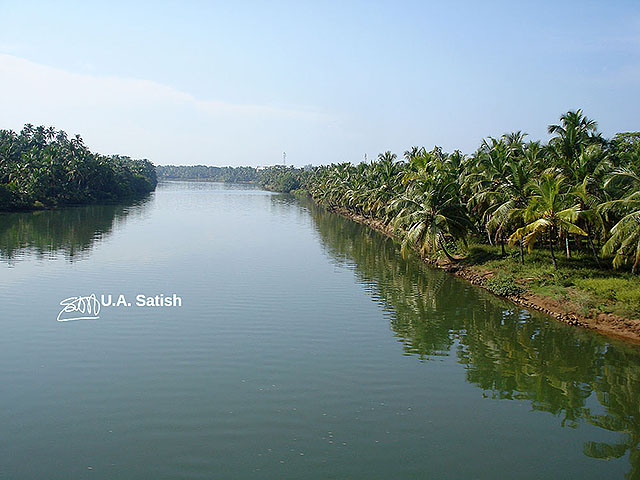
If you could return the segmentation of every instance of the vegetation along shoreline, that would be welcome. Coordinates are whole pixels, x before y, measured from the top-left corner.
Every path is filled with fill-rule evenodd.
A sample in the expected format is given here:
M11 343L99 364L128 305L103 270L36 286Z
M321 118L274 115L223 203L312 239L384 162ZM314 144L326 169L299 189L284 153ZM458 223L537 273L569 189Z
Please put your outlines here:
M447 153L440 148L411 147L402 158L385 151L372 161L355 164L349 162L306 168L278 165L263 169L171 166L158 170L160 178L206 178L235 182L239 180L257 183L268 190L309 195L316 204L396 238L404 253L415 250L425 261L523 306L549 314L560 321L640 343L640 136L640 132L623 132L608 140L597 131L597 123L578 110L561 114L560 123L548 126L549 142L529 141L525 133L518 131L485 139L473 154Z
M519 304L548 314L564 322L634 341L640 340L640 132L617 133L612 139L605 139L597 130L597 123L578 110L562 114L559 123L548 127L551 138L547 144L526 140L526 134L519 131L485 139L474 154L447 153L436 147L429 152L421 146L405 151L403 160L390 152L381 153L376 160L359 164L343 163L317 167L311 172L298 171L299 190L308 192L317 204L397 238L402 252L415 251L425 260Z
M569 325L594 330L605 335L622 339L640 345L640 320L628 318L613 314L598 313L594 316L588 316L578 313L579 308L572 304L554 298L533 293L532 291L523 289L513 293L500 291L492 280L498 279L506 272L499 270L491 270L481 265L471 265L463 259L453 262L441 257L435 259L420 255L421 259L432 267L441 269L522 307L541 312ZM344 209L336 208L329 211L366 226L396 240L400 239L392 229L380 222L367 218Z
M157 183L155 166L149 160L135 160L128 157L117 155L106 156L91 152L78 134L70 139L65 132L54 128L27 124L19 133L9 130L0 130L0 212L39 210L67 206L117 202L141 197L153 191Z

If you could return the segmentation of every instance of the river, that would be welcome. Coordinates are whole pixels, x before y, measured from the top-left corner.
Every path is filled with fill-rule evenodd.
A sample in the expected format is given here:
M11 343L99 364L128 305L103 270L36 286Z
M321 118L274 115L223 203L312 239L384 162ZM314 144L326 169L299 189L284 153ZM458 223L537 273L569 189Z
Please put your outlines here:
M0 478L13 479L343 479L640 478L640 348L564 325L513 305L444 272L427 267L415 258L403 258L394 242L376 232L301 200L247 186L193 182L164 182L151 196L129 205L90 206L0 216L0 385ZM120 305L101 306L94 319L72 320L79 312L62 312L61 300L92 295L99 299L125 299ZM145 306L159 296L180 299L180 306Z

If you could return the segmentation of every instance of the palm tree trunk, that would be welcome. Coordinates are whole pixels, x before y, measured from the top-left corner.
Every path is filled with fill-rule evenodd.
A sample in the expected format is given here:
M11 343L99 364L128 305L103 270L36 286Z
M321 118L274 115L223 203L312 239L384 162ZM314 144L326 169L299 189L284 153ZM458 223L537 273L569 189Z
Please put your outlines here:
M523 241L521 238L519 241L520 258L520 262L523 266L524 264L524 254Z
M554 270L557 270L557 263L553 248L554 240L554 236L550 234L549 242L550 250L553 266L554 266Z
M504 239L501 235L499 242L500 240L501 251L501 255L504 256L506 255L505 248Z
M569 243L569 238L568 233L565 238L566 254L567 258L571 258Z
M587 225L586 229L587 235L587 239L593 255L595 259L598 266L600 266L599 258L596 252L591 236L590 228Z
M597 265L600 266L600 263L599 258L597 254L592 240L589 234L587 237L587 238L595 260L596 260Z
M488 239L490 246L492 246L494 245L492 240L491 235L488 228L487 227L486 231Z
M451 261L456 261L456 259L450 255L445 246L445 243L442 237L442 235L438 235L440 236L438 237L440 245L447 258Z

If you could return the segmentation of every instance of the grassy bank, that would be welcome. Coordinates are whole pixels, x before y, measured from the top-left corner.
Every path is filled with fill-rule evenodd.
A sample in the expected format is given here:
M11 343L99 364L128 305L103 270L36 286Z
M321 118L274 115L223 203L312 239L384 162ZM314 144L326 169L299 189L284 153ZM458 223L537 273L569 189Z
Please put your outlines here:
M472 244L460 251L464 254L463 262L471 271L484 272L492 272L494 279L488 284L488 288L498 294L521 293L527 292L557 301L565 305L566 311L588 318L596 318L600 314L611 314L632 319L640 319L640 280L637 275L622 271L615 271L597 262L592 256L581 253L573 254L571 259L561 255L557 255L558 269L554 271L549 251L537 249L528 254L524 265L520 263L518 250L507 250L507 255L503 256L499 247L480 244Z

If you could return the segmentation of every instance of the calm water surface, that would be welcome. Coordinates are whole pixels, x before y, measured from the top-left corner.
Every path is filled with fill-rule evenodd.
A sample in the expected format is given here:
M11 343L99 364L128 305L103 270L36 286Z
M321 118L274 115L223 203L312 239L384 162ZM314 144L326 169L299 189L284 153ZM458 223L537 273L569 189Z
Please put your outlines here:
M205 183L170 182L161 184L154 195L133 205L80 207L55 211L0 216L0 479L239 479L606 478L640 478L640 349L561 325L507 303L442 272L428 269L413 259L402 259L392 240L304 202L247 187ZM62 298L92 294L123 294L135 305L135 295L177 294L184 300L181 308L103 307L98 320L56 322Z

